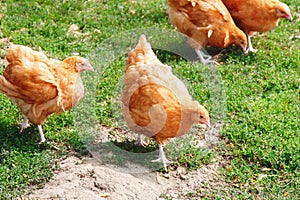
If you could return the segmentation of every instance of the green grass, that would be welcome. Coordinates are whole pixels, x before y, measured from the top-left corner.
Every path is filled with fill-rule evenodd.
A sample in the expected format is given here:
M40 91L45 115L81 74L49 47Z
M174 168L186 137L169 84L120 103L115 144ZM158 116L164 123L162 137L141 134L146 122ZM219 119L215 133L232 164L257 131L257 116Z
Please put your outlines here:
M221 55L221 64L213 73L171 53L157 48L156 53L163 62L173 66L175 73L185 81L194 97L209 109L214 121L226 122L222 131L225 143L211 152L206 152L188 145L181 149L178 155L168 155L177 161L175 165L197 168L206 163L217 153L229 162L221 169L231 189L227 192L210 188L205 196L209 199L299 199L300 139L299 134L300 94L299 87L300 75L299 28L300 3L296 0L286 0L294 16L294 22L280 21L279 26L271 31L253 38L253 45L260 50L256 53L245 56L236 48L230 48ZM95 112L95 123L116 127L124 125L119 120L120 114L115 110L127 53L136 43L136 39L143 30L155 30L149 35L159 29L174 29L169 24L164 0L124 1L111 0L93 1L30 1L0 0L0 38L9 38L14 44L21 44L45 51L48 56L61 59L73 53L78 53L85 57L90 57L99 74L92 75L95 82L89 82L88 75L83 75L86 88L92 89L89 97L95 97L90 103L90 98L85 98L77 108L62 114L49 117L43 128L48 142L45 146L37 144L38 138L36 127L30 127L23 134L19 134L19 127L22 117L16 106L3 95L0 96L0 199L9 199L18 197L31 186L40 187L52 177L58 159L73 149L81 154L86 152L80 133L79 119L85 120L78 113ZM75 23L82 34L67 34L69 27ZM198 190L189 192L190 197L204 196ZM4 60L5 50L2 43L0 55ZM214 84L209 82L213 77L219 87L214 89ZM98 49L109 42L113 43L105 49ZM0 72L4 71L4 63L0 67ZM151 40L157 41L156 34ZM118 56L113 58L111 52ZM129 49L121 49L127 45Z

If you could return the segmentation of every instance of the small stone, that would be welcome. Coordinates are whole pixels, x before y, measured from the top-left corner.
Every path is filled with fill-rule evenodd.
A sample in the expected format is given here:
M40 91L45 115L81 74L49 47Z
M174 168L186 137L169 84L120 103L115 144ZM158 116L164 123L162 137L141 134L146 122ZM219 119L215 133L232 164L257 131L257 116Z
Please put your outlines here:
M100 194L100 197L105 198L111 197L110 196L110 194L108 193L104 193Z
M179 174L180 179L184 180L188 179L187 175L180 174L180 176Z
M169 179L170 178L170 174L168 173L164 174L163 173L163 177Z

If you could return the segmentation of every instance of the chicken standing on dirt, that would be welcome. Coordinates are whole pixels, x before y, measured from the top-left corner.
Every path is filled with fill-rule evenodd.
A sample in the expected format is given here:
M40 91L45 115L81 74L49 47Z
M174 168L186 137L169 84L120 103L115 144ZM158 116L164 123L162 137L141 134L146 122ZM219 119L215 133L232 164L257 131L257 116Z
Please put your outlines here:
M211 63L211 56L207 55L201 50L207 46L213 46L221 48L226 48L234 44L241 47L245 52L247 43L246 35L236 26L227 9L224 5L221 0L168 0L168 12L170 23L176 27L179 32L187 36L188 36L188 42L192 48L194 48L202 63Z
M159 157L156 161L162 161L165 170L168 162L163 151L163 145L172 138L180 136L187 133L192 127L194 123L200 123L206 127L210 127L210 118L207 110L196 101L193 100L183 82L174 75L171 67L163 64L158 60L151 48L144 35L142 35L137 46L130 53L129 52L124 81L125 88L122 95L123 113L128 126L131 130L139 134L138 143L143 145L142 134L153 138L159 145Z
M42 125L48 116L54 113L61 113L74 107L84 95L84 88L80 76L80 72L87 70L94 70L88 60L84 58L75 56L69 57L62 61L47 58L44 53L35 51L28 47L20 45L12 45L8 50L6 57L7 63L3 76L0 76L0 91L2 92L17 104L24 115L24 119L21 127L21 131L28 126L28 120L34 124L37 124L40 135L41 142L46 141L42 129Z
M250 38L250 34L253 32L265 32L270 30L274 28L278 23L280 18L285 18L292 21L292 16L289 7L285 4L277 0L222 0L225 5L228 9L232 17L239 28L240 28L246 33L248 42L247 51L255 52L258 50L253 49Z

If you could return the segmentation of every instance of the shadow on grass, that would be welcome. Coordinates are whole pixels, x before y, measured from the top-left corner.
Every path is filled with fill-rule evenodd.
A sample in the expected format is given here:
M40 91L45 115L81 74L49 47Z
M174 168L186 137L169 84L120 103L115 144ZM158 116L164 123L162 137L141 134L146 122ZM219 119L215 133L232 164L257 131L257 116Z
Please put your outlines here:
M126 139L122 141L117 141L115 140L97 143L89 146L89 150L94 157L98 159L101 164L115 166L119 170L134 174L135 173L141 173L153 171L157 171L164 172L163 166L161 162L150 162L157 158L159 154L157 142L152 141L145 146L139 146L135 144L135 140L131 139ZM189 169L196 169L202 167L202 165L210 163L214 155L207 147L203 147L197 146L199 141L194 141L193 134L189 137L185 137L177 138L165 146L164 149L167 158L171 161L170 165L173 169L182 166L186 167Z
M36 144L37 142L37 137L39 137L38 132L36 128L31 126L26 129L21 133L20 134L20 129L19 125L15 124L9 124L4 122L0 122L0 140L1 148L10 148L10 149L22 147L27 146L32 146Z
M157 145L156 145L153 143L150 144L146 146L142 146L135 144L135 141L127 139L121 142L116 141L112 141L113 144L120 148L129 152L138 153L146 153L150 152L158 150L157 149Z
M246 54L239 48L235 46L232 46L225 49L218 49L220 48L211 47L207 50L213 54L211 55L216 55L217 61L221 63L226 63L229 61L233 61L236 63L242 63L246 65L252 65L257 63L257 61L255 53L251 52L250 52L247 54Z
M0 199L14 199L23 193L26 188L33 185L37 187L41 187L46 182L53 176L52 172L56 167L56 156L50 151L49 144L39 144L39 134L35 127L29 127L21 134L18 125L5 121L0 123L0 164L1 162L0 172L1 176L0 181Z
M0 122L0 152L5 151L33 152L40 153L43 151L48 150L60 150L52 143L54 142L47 141L41 144L40 141L40 136L36 125L32 125L28 127L22 132L20 132L20 126L17 124L11 124L3 122Z
M149 171L155 171L162 168L162 163L158 162L150 162L158 157L158 148L156 143L152 143L146 146L139 146L135 144L135 141L126 139L125 141L119 142L115 140L96 144L89 148L92 153L94 157L96 157L101 164L113 165L118 168L122 170L134 173Z
M223 48L213 47L208 47L204 48L204 51L208 54L213 57L215 61L220 62L225 62L230 58L236 61L236 62L243 61L247 61L247 63L251 64L255 62L256 62L255 55L254 53L250 52L250 53L246 55L239 47L235 46L231 46L225 49ZM199 59L196 54L193 48L192 48L185 42L181 42L183 43L176 43L171 45L174 45L170 47L171 51L175 54L180 54L180 57L182 57L189 61L194 62L199 62ZM163 62L165 62L163 58L159 57L162 61Z

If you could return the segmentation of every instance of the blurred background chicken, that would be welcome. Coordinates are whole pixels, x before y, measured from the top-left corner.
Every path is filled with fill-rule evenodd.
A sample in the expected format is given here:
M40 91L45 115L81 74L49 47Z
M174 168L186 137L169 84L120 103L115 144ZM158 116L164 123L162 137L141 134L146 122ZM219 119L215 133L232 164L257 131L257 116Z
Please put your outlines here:
M123 113L128 126L131 130L139 134L137 142L143 146L142 134L152 138L159 144L159 157L156 161L162 161L165 170L168 162L163 150L163 145L172 138L180 136L187 133L192 127L194 123L199 123L206 127L210 127L210 118L207 110L196 101L193 100L183 82L174 75L170 66L165 65L160 62L152 50L144 35L142 35L136 47L129 53L124 80L125 87L122 95Z
M230 14L227 9L224 5L221 0L168 0L168 12L170 23L176 27L178 31L185 35L189 37L188 42L192 48L194 48L202 63L207 63L211 62L211 56L204 53L201 49L207 46L213 46L221 48L225 48L234 44L241 47L244 51L246 50L247 42L246 36L235 24Z
M46 141L42 129L42 125L48 116L54 113L60 113L74 107L80 100L83 96L84 92L84 88L80 76L80 72L93 69L90 63L87 59L80 57L69 57L62 61L52 59L48 59L44 53L35 51L28 47L20 45L12 45L8 50L6 57L7 63L3 76L0 76L0 91L2 92L17 104L24 115L24 119L21 127L21 131L28 126L28 120L34 124L37 124L40 135L41 142Z
M278 23L280 18L285 18L292 21L292 16L289 7L285 4L277 0L222 0L225 5L229 11L236 24L240 28L246 33L248 42L246 53L250 51L252 52L256 52L256 49L253 49L250 38L250 34L253 32L265 32L270 30L274 28Z

